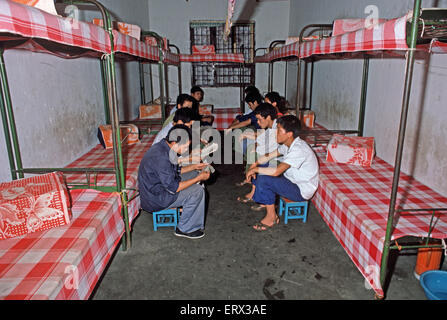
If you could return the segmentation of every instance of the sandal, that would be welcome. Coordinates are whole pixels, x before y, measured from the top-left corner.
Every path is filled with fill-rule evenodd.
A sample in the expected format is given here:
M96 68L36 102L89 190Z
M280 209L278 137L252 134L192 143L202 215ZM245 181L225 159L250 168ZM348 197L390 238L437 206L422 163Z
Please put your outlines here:
M237 201L243 203L248 203L253 202L255 201L251 198L248 198L239 196L238 198L237 196Z
M256 204L250 207L250 209L254 211L262 211L265 207L265 205L260 204Z
M235 185L238 187L240 187L245 186L243 185L250 183L248 182L244 180L245 181L235 183Z
M253 229L259 232L265 231L272 228L276 225L279 224L279 217L278 219L274 221L274 223L270 226L267 225L261 222L257 222L253 227Z

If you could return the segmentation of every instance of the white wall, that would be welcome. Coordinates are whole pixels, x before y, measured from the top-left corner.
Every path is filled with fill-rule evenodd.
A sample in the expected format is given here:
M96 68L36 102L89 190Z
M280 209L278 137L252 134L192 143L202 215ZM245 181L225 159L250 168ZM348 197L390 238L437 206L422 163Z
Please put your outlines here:
M227 13L227 1L217 0L192 0L188 1L182 0L171 1L161 0L149 0L150 29L169 39L171 43L179 47L182 53L190 53L190 46L189 21L194 20L225 20ZM255 39L256 47L267 47L273 39L285 39L288 33L289 23L289 0L256 2L256 0L237 0L233 20L255 20ZM205 103L211 103L218 107L238 107L240 103L239 89L231 88L205 88ZM262 92L267 90L267 65L258 65L256 69L256 84ZM183 62L182 67L183 92L189 93L191 86L191 64ZM175 68L171 68L169 77L171 82L170 88L171 98L175 98L178 93L178 82ZM275 76L279 79L274 83L281 83L276 89L280 92L284 91L283 78L284 67L279 65ZM153 86L158 90L158 85Z
M23 162L25 167L54 167L65 166L97 144L97 127L104 122L104 112L99 60L95 58L63 59L51 55L19 50L6 50L5 61L10 84L11 92ZM136 118L140 99L138 67L137 62L120 63L117 71L118 93L121 119ZM148 0L133 0L130 6L128 1L108 0L101 0L118 20L137 24L145 28L148 28ZM11 179L3 129L0 133L0 181L7 181ZM99 13L88 11L85 17L100 17Z
M445 105L446 98L447 55L435 55L426 60L420 59L416 60L402 167L403 171L413 175L419 180L446 196L447 192L447 166L445 162L447 155L447 143L445 137L447 133ZM405 59L396 59L379 58L371 59L364 136L375 136L377 156L394 165L404 81ZM319 123L333 129L356 129L357 125L363 60L316 61L315 68L313 106ZM348 0L316 0L311 2L302 0L291 0L290 19L290 36L297 36L304 25L315 23L330 23L337 18L366 18L365 9L368 5L377 5L380 18L392 18L401 17L413 8L413 0L397 1L376 0L372 2L367 0L352 1ZM290 80L289 91L292 97L296 94L296 63L294 68L290 68ZM423 7L430 7L434 5L447 8L447 0L423 1Z

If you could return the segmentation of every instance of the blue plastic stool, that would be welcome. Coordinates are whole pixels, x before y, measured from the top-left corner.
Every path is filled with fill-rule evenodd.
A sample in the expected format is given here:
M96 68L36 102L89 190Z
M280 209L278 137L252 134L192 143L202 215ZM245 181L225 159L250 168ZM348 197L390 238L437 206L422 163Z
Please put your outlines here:
M176 227L178 222L179 213L179 209L177 208L169 208L171 209L160 210L162 211L153 212L153 223L154 231L157 231L158 227Z
M308 206L308 201L296 202L290 200L282 197L280 198L279 209L279 216L282 216L283 212L284 214L284 223L287 224L288 220L295 219L302 219L305 224L307 220Z

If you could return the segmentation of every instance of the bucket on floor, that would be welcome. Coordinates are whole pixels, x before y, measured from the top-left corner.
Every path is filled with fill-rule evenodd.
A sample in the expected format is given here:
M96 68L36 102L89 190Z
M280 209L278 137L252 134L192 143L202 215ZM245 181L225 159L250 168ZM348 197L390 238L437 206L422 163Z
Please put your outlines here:
M416 265L414 272L415 277L419 280L421 274L427 271L434 270L438 270L440 267L441 260L443 253L443 248L419 248L418 251Z
M423 273L420 278L420 283L423 288L427 298L430 300L447 300L447 271L437 270L432 270Z

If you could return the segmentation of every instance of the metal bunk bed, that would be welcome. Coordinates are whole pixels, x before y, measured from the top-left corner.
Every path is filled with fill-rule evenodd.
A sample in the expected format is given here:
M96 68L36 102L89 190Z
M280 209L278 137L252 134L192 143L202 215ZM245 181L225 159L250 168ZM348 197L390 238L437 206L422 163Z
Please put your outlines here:
M307 108L306 93L307 93L308 65L309 61L305 61L303 90L304 94L301 94L301 85L303 76L302 67L302 60L300 57L300 50L304 42L324 39L330 36L328 29L332 30L332 24L312 24L303 28L296 42L286 45L286 40L275 40L270 43L268 48L257 48L256 51L260 50L264 50L264 54L255 57L255 63L268 63L268 92L274 91L273 79L274 69L274 63L282 61L286 62L284 77L284 86L285 88L284 97L287 96L288 61L297 61L298 70L297 74L296 101L297 101L295 111L297 115L303 110L311 110L314 66L314 62L311 58L310 78L309 97ZM315 128L303 128L299 136L304 139L313 147L317 147L328 143L333 134L341 134L345 135L356 134L360 136L363 134L364 104L366 102L366 89L365 80L367 83L367 74L364 74L362 90L362 95L365 99L361 101L361 108L357 130L345 129L329 130L316 123Z
M70 186L70 191L74 223L41 232L30 234L23 238L4 239L1 244L1 264L9 266L2 271L1 277L3 285L0 291L1 298L12 299L85 299L89 297L118 244L124 239L125 225L122 215L125 209L117 192L121 192L119 181L122 168L118 162L120 155L119 145L115 141L120 141L120 135L117 124L117 110L112 98L112 60L113 45L111 27L107 31L92 24L76 21L76 28L71 28L73 20L62 18L28 6L5 0L0 2L0 71L1 77L0 108L12 180L24 178L25 174L38 174L56 171L67 173L83 171L86 175L94 173L113 173L116 177L117 186L113 188L75 185ZM105 57L106 75L107 97L104 101L108 107L114 137L114 168L24 168L22 161L4 57L4 50L12 48L52 54L65 59L71 59L86 56ZM110 26L106 9L94 0L85 0L84 3L92 3L100 10L106 23L106 27ZM68 284L67 279L67 265L75 274L76 280ZM54 251L59 246L64 249Z
M98 38L105 42L100 48L101 43L92 41L84 41L87 45L74 42L83 35L77 35L72 38L72 43L65 43L55 36L51 39L52 33L44 32L42 38L31 31L12 36L3 37L1 55L2 62L0 71L2 79L2 102L5 101L6 109L2 106L2 117L12 179L23 178L25 174L38 174L56 171L62 172L66 175L85 175L85 182L69 184L70 189L94 189L105 192L117 192L121 195L122 205L122 214L126 230L122 243L124 251L131 245L130 228L130 221L128 211L128 203L139 195L134 188L127 189L121 141L121 134L119 128L118 99L117 101L115 59L129 59L151 61L159 61L159 48L148 46L142 42L113 30L110 15L106 8L96 0L83 0L79 1L62 1L63 4L92 4L101 12L104 23L104 35ZM113 141L113 167L76 167L54 168L24 168L22 163L11 99L3 56L3 52L5 48L19 47L31 38L35 50L52 53L65 58L76 58L87 54L95 56L101 59L101 71L104 93L104 103L106 119L106 123L111 125ZM102 186L97 183L97 175L113 175L116 183L112 186ZM64 18L60 18L59 25L66 22ZM91 31L84 34L95 35L95 31ZM88 24L82 22L82 26ZM130 198L129 193L133 193Z
M240 53L222 53L218 54L180 54L180 62L188 62L192 63L196 62L225 63L239 63L242 69L245 62L244 54ZM240 108L234 108L214 109L213 114L215 118L213 125L213 127L219 130L223 130L228 128L228 127L237 115L243 112L243 89L241 86L240 90L241 100L241 104ZM241 70L241 75L243 74Z
M432 244L433 239L447 239L447 199L401 172L401 167L416 50L434 53L447 53L447 39L445 29L447 21L447 9L421 9L421 0L414 0L414 10L400 19L393 19L377 26L382 31L374 33L385 38L385 29L393 30L393 35L386 39L366 40L366 29L312 41L303 41L303 33L305 29L316 27L328 28L328 25L312 25L304 27L298 42L272 51L265 56L258 58L258 62L267 62L293 56L305 61L316 61L317 59L364 58L362 88L358 134L363 135L363 129L369 62L377 52L392 57L406 57L405 81L394 167L377 157L373 168L365 168L340 164L330 164L325 161L325 148L315 150L320 159L320 186L312 201L338 240L375 292L377 298L384 298L391 274L389 268L390 254L392 250L427 248L445 248L444 244L436 241ZM399 244L397 240L406 242L407 245ZM301 71L299 67L298 76L301 80ZM301 94L298 89L297 102Z
M146 96L146 86L144 66L149 64L150 92L151 99L154 100L152 65L156 63L158 64L159 83L161 114L161 119L138 119L131 121L121 121L122 124L133 123L139 126L144 127L148 126L152 130L151 125L155 124L154 128L158 129L157 123L159 126L164 122L168 109L170 97L169 92L169 84L168 69L170 65L177 67L178 85L178 90L179 94L182 93L182 78L180 59L180 52L178 47L172 44L166 44L168 48L165 48L165 39L155 32L149 31L142 31L141 34L144 41L144 37L152 37L156 40L159 51L159 58L157 62L144 60L139 62L139 73L140 81L141 103L143 105L148 103ZM145 133L150 133L150 129L142 132ZM172 52L171 48L175 49L176 53Z

